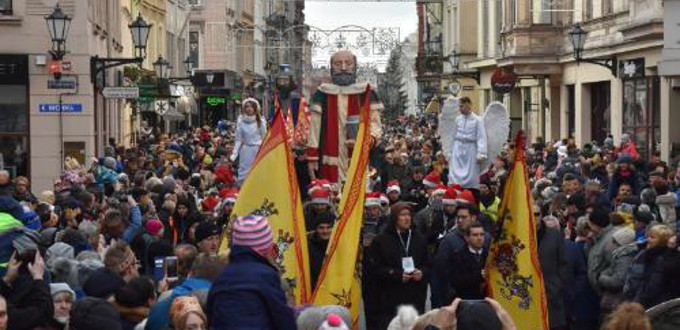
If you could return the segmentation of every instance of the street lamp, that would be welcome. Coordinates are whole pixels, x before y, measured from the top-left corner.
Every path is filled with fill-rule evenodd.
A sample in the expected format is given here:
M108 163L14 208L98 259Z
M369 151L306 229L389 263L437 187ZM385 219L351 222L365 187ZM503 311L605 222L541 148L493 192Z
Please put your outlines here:
M455 79L459 77L463 77L473 79L479 84L480 80L480 72L476 70L461 70L460 67L461 54L454 48L449 55L443 57L448 61L452 68L451 72L449 76Z
M585 44L587 36L587 32L582 28L580 24L575 24L569 32L569 36L573 49L575 59L577 63L583 62L590 63L602 66L607 68L611 71L613 76L617 78L618 61L616 56L612 56L608 58L600 59L583 59L583 53Z
M157 77L158 78L164 80L166 80L169 76L170 67L170 63L161 56L159 56L159 58L152 64Z
M69 30L72 18L64 13L58 3L50 15L45 17L46 22L52 43L52 49L50 52L54 60L62 60L66 53L65 45Z
M185 67L185 71L187 74L187 76L191 76L194 68L194 64L193 61L189 55L184 62L183 61Z
M146 50L148 39L152 25L147 23L142 17L140 13L135 21L128 25L131 31L132 35L132 39L135 49L134 53L135 57L140 58L146 57Z
M459 68L460 54L454 49L448 57L448 60L453 70L453 71L457 71Z

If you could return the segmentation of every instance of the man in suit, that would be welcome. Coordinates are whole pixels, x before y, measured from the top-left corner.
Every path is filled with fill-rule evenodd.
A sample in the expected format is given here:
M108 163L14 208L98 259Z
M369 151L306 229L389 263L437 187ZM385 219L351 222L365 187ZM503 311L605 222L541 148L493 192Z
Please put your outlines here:
M466 246L452 255L450 262L451 267L454 271L450 274L451 284L453 291L451 298L472 299L484 299L485 295L485 278L484 269L489 250L485 246L485 231L483 225L478 222L473 222L465 231L465 237Z

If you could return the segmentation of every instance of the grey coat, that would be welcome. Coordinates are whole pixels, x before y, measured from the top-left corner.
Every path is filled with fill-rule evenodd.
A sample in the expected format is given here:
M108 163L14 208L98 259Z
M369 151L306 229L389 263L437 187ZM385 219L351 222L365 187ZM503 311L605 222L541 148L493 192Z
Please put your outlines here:
M549 323L551 328L561 327L566 325L566 311L563 288L568 274L568 263L565 252L566 250L564 238L559 230L543 226L538 233L538 239L539 245L538 249L539 259L543 276L547 299L548 299Z
M638 252L638 246L634 243L633 243L616 248L612 254L611 264L599 275L598 284L602 291L601 308L605 311L613 311L623 299L623 288L625 284L626 277L629 271L634 259Z
M600 295L602 291L599 285L598 279L603 271L608 268L611 262L611 254L617 247L613 240L613 234L621 227L617 226L608 226L603 229L601 233L597 235L593 244L588 248L588 280L593 289Z

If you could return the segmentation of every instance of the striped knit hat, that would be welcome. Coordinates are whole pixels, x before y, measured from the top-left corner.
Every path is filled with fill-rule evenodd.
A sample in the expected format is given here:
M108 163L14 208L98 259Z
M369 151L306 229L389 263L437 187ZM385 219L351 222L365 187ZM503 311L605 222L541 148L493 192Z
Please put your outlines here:
M270 251L273 246L273 238L271 228L266 217L255 215L247 215L249 216L238 217L233 225L232 240L232 244L245 247L250 247L262 256L265 256L268 251Z

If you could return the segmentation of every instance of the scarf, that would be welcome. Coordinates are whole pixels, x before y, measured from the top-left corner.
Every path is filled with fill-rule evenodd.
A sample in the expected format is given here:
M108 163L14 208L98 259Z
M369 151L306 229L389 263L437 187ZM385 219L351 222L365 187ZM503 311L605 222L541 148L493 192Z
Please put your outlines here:
M493 194L490 194L486 195L482 195L480 196L480 200L485 207L488 207L493 204L494 201L496 196Z

